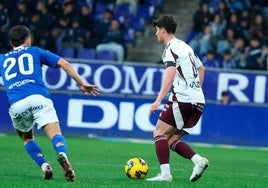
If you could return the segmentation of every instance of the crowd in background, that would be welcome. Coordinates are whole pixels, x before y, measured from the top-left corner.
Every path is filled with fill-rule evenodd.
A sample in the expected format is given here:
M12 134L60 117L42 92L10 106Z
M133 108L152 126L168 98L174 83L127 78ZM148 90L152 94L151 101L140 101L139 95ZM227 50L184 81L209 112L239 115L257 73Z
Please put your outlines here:
M66 46L70 46L76 49L81 48L92 48L96 49L100 44L112 43L119 46L119 57L122 61L127 55L127 48L124 39L124 25L118 19L113 16L115 7L118 3L125 2L124 0L17 0L13 1L5 0L0 0L0 53L7 52L10 48L8 37L8 30L13 26L20 24L24 25L30 28L32 32L33 44L56 53L58 52L59 48ZM98 15L94 14L97 2L106 3L110 3L112 6L103 11L102 15ZM132 4L142 4L143 0L131 0ZM113 45L110 49L116 48Z
M8 31L12 26L20 24L25 25L31 29L33 34L33 44L57 53L61 47L70 46L76 49L81 48L108 49L116 49L117 57L122 62L127 56L127 47L124 38L125 25L114 16L114 10L119 3L131 3L134 8L139 4L143 4L145 0L20 0L14 1L4 0L0 0L0 53L7 52L10 48L7 35ZM268 70L268 18L268 2L260 0L201 0L198 9L194 12L193 21L193 27L186 37L186 41L196 52L201 58L205 66L218 68L233 69ZM95 14L97 2L110 3L115 6L105 10L100 16Z
M267 14L268 2L255 0L201 0L200 2L199 9L195 11L193 18L193 26L192 31L188 33L188 37L186 40L202 59L203 62L206 67L222 68L226 70L231 69L267 70L268 70L268 27Z

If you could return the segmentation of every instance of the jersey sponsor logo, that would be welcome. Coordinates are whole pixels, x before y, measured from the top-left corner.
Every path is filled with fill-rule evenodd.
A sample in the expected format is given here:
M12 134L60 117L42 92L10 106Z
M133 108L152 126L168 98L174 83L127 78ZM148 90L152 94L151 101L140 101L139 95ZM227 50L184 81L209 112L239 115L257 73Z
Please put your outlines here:
M189 87L194 88L200 88L200 82L198 81L194 81L190 83L189 86Z
M16 83L12 83L9 87L8 85L8 89L13 89L15 87L19 87L29 83L35 83L35 80L29 79L25 79L25 80L14 82Z
M33 112L44 108L43 105L37 105L39 106L34 106L29 108L23 112L22 113L18 113L14 116L18 116L16 117L20 118L24 117Z

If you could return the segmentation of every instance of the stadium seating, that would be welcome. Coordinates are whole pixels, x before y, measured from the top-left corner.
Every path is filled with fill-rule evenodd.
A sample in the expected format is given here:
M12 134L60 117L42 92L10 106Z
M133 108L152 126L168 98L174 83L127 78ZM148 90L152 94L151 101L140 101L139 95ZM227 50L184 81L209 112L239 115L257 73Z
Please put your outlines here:
M113 10L114 10L114 3L106 2L107 3L103 2L98 2L98 0L95 4L95 7L93 11L94 18L97 19L101 18L102 17L104 12L106 9Z
M77 54L77 58L84 59L95 59L96 57L96 53L95 49L91 48L80 48L79 50L78 48Z
M149 20L153 18L155 7L150 5L146 5L146 4L144 5L138 5L136 15L138 17L146 19L144 20Z
M154 6L156 8L161 8L163 4L163 0L145 0L145 4L147 5Z
M126 20L131 16L133 15L133 8L131 4L125 3L121 3L123 4L118 4L115 8L114 18L116 18L122 23L126 22L124 21Z
M102 51L97 51L96 54L96 59L101 60L115 61L116 59L116 55L114 51L108 50L100 50Z
M127 24L127 28L129 29L133 29L138 32L143 32L145 29L145 19L141 17L137 16L133 16L129 18Z
M188 43L197 36L203 33L192 31L188 31L190 32L186 32L185 41L187 43Z
M61 57L68 58L74 58L75 54L75 52L74 48L70 47L62 47L59 52L59 54Z
M127 28L124 33L124 41L127 43L134 43L135 41L135 30L131 28Z
M55 44L57 53L60 53L61 49L62 39L60 36L56 36L55 39Z

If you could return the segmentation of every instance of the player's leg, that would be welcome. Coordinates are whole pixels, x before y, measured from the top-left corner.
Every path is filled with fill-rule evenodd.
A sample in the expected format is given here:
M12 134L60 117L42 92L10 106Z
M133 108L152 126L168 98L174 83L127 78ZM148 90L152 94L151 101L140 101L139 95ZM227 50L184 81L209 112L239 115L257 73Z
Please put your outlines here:
M195 153L191 147L186 143L182 141L181 142L181 137L186 133L182 130L176 130L176 133L171 135L171 136L168 141L168 142L170 149L174 151L181 156L188 159L191 159Z
M48 123L47 125L43 126L43 129L48 138L51 140L52 144L54 149L58 155L61 154L67 155L67 144L65 139L61 132L61 130L58 122L53 122L55 123Z
M156 153L160 166L161 173L155 177L153 178L148 178L147 181L167 181L171 182L172 178L170 170L169 157L170 153L169 152L168 139L172 133L176 130L176 124L173 115L172 106L172 102L167 102L167 103L164 107L158 119L154 133L154 137Z
M43 106L39 110L33 111L34 118L35 120L38 125L38 129L42 128L46 134L47 136L51 141L54 148L58 155L60 154L67 155L67 148L66 141L61 132L61 131L57 114L53 104L52 100L49 99L38 95L36 98L38 106Z
M186 133L182 130L178 130L177 129L176 134L172 134L168 141L170 149L174 151L181 156L187 159L191 159L195 154L194 150L186 143L182 141L181 142L181 137Z
M34 95L34 97L32 100L33 105L37 105L35 106L40 107L33 111L34 118L36 122L38 125L38 129L42 128L48 137L51 141L54 148L58 156L58 161L62 167L65 178L69 181L74 181L75 174L68 160L67 153L67 147L66 142L64 137L61 133L59 122L56 111L54 107L54 105L51 99L44 97L40 95Z
M36 141L34 139L34 135L33 130L34 120L35 120L31 112L32 108L28 107L31 106L32 101L34 101L32 96L29 96L13 104L9 109L9 114L11 118L14 127L18 135L20 136L24 143L24 146L26 150L29 155L35 162L38 166L40 166L43 172L43 179L53 179L53 172L51 167L46 160L42 151L40 147Z
M186 143L182 141L181 140L181 136L185 135L184 134L182 130L181 133L182 131L181 135L173 135L170 139L169 141L170 149L174 151L181 156L192 161L194 165L193 171L191 177L190 176L190 181L195 181L199 179L206 168L208 167L209 163L207 159L203 157L202 157L198 154Z
M53 179L53 171L50 165L46 160L39 145L38 144L34 139L33 133L33 129L27 132L23 132L17 129L16 130L16 131L23 141L24 142L24 146L26 150L29 155L35 162L38 166L40 166L43 172L43 179L48 180Z
M60 126L58 122L53 122L55 123L48 123L47 125L43 126L44 131L48 137L51 141L54 149L56 152L58 156L58 161L61 166L65 177L67 181L74 181L75 177L75 173L68 159L67 152L67 146L66 141L64 137L61 132Z
M166 181L171 182L172 180L172 176L170 170L169 158L170 156L168 143L168 139L170 132L173 132L175 128L166 123L161 120L158 120L155 131L154 132L154 138L156 154L160 165L160 170L161 172L157 176L152 178L148 178L147 181Z
M191 160L194 164L193 170L191 175L190 177L190 181L194 182L200 178L205 170L209 165L209 160L204 157L203 157L196 153L191 159ZM204 104L194 104L196 105L192 105L192 111L191 115L188 119L186 123L185 122L186 127L195 127L200 118L203 112L204 108Z
M199 179L206 168L208 167L209 163L207 159L203 157L202 157L198 154L186 143L181 141L181 137L187 133L184 128L191 128L195 126L200 118L202 114L204 106L203 104L193 105L189 103L178 103L178 106L174 105L178 109L173 109L174 114L176 122L181 122L180 118L181 120L182 118L184 123L182 127L178 127L183 129L185 130L178 130L171 138L170 136L169 143L170 149L174 151L184 158L189 159L194 163L194 166L192 174L190 177L190 181L195 181Z

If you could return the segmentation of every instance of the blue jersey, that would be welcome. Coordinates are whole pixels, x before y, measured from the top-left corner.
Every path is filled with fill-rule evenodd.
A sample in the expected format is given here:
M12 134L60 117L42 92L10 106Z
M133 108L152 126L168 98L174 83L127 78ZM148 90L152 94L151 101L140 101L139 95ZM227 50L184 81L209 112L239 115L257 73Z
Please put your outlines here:
M3 79L4 85L5 86L9 102L10 105L28 96L35 94L39 94L45 97L50 98L49 92L43 80L42 73L42 68L41 68L43 64L56 68L60 57L53 53L42 49L38 47L30 46L20 46L22 47L15 48L8 53L5 54L0 57L0 73Z

